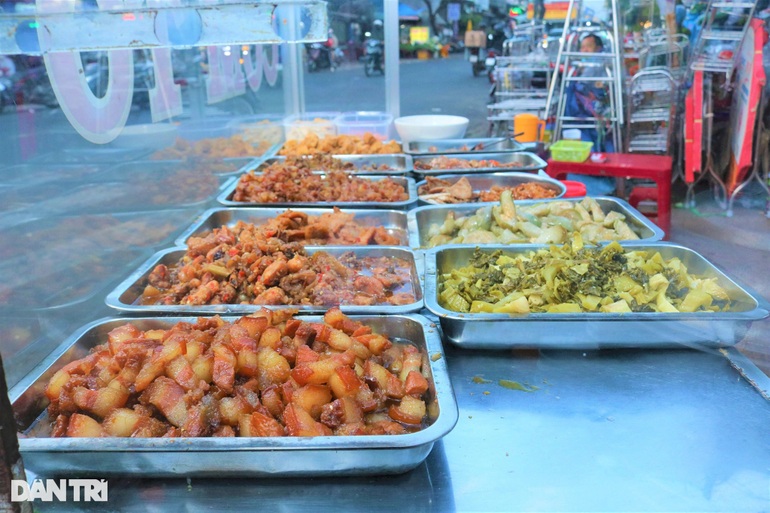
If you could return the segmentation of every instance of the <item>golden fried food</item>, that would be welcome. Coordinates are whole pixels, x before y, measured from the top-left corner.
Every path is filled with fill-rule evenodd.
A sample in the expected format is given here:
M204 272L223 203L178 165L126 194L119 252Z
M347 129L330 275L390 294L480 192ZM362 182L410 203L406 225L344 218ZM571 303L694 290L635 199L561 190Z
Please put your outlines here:
M488 202L499 201L502 193L506 190L510 190L514 200L543 199L556 197L559 193L555 189L546 187L541 184L534 182L526 182L512 187L492 186L489 191L480 191L478 199L482 202Z
M395 435L418 431L429 423L425 399L429 391L427 359L414 345L393 342L335 309L327 311L322 322L308 322L293 318L293 312L263 310L229 323L218 317L200 318L194 323L179 323L168 329L141 330L129 323L115 329L85 357L67 364L53 375L45 389L52 437L260 437L350 435Z
M310 133L303 140L289 139L280 151L280 155L289 156L323 154L336 154L341 155L364 154L385 154L402 153L402 147L397 141L382 141L370 133L366 133L362 136L346 135L320 137L314 133Z

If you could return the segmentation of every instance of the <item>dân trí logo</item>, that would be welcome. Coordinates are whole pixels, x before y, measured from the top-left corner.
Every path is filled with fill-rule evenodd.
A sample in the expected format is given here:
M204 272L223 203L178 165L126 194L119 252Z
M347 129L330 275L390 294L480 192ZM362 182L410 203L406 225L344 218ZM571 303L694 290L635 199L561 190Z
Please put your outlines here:
M38 500L45 502L51 502L55 500L63 502L70 500L77 502L106 502L108 498L108 483L106 479L61 479L57 480L51 479L36 479L29 483L24 480L11 480L11 502L20 502ZM71 491L71 498L68 499L68 491Z

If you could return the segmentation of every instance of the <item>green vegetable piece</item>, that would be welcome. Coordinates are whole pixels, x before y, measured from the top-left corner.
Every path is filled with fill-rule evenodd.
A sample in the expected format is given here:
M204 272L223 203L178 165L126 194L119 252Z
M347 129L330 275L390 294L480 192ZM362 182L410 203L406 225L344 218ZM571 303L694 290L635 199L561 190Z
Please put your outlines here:
M517 390L527 392L533 392L539 389L537 386L533 386L524 384L514 381L502 379L498 381L499 385L505 388L513 390Z

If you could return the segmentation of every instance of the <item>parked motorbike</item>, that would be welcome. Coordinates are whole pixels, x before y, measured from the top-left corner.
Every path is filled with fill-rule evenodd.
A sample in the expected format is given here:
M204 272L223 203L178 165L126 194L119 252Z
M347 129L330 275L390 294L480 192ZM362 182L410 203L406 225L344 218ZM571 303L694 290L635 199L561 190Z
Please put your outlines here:
M472 47L467 49L469 50L469 60L472 66L473 77L478 76L485 72L489 76L491 76L491 71L494 67L496 62L496 53L493 49L474 47Z
M338 65L340 59L338 53L330 48L329 46L322 43L312 43L307 46L308 66L308 71L311 72L323 69L330 69L330 71L335 71Z
M364 70L366 76L372 76L376 70L377 71L384 75L383 60L384 49L382 41L375 39L370 39L366 41L365 48L365 53Z
M13 82L13 98L23 104L31 105L32 104L43 105L50 108L58 107L58 101L52 87L48 76L46 67L41 63L40 65L28 68L18 72L12 77Z
M485 71L487 76L490 83L494 83L495 80L493 71L494 71L498 54L494 48L489 48L491 49L487 49L487 55L484 62L485 66Z

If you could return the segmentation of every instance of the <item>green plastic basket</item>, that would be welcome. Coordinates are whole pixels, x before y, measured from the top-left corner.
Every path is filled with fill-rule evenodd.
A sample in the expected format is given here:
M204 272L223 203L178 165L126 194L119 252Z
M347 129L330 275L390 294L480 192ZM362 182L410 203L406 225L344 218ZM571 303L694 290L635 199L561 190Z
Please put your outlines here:
M552 144L550 147L551 158L556 161L575 162L583 162L589 158L593 144L592 142L571 140L561 140Z

